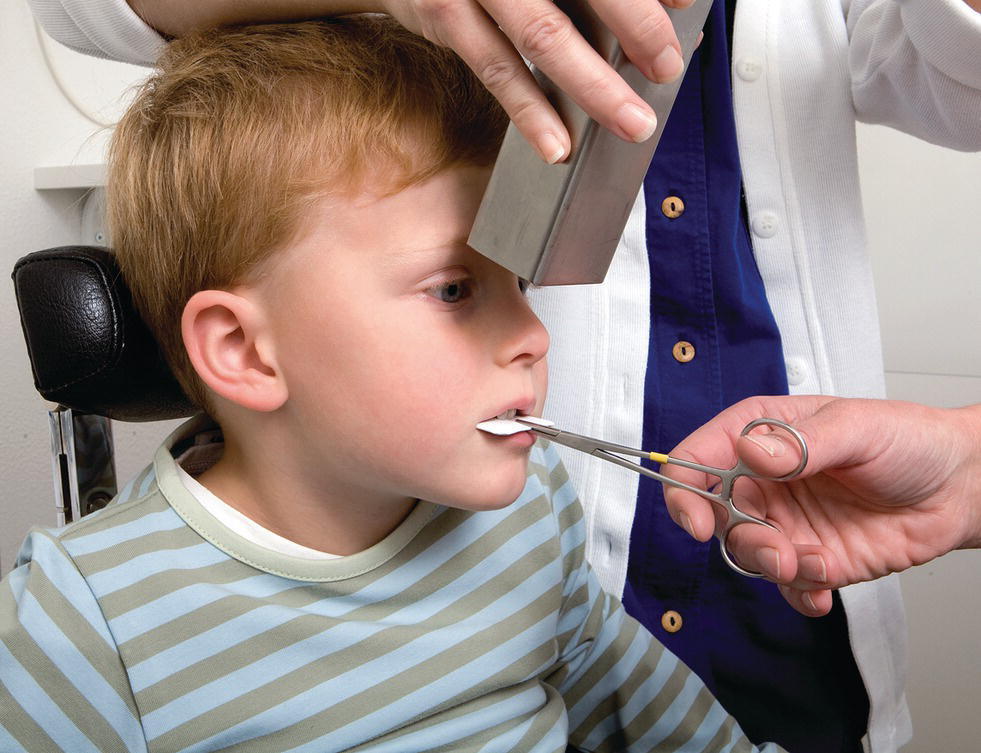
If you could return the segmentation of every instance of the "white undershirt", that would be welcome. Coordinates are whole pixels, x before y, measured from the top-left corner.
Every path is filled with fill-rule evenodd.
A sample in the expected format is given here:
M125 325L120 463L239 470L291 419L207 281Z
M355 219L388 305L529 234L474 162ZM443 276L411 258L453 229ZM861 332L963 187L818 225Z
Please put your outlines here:
M270 531L228 504L224 502L178 465L177 469L179 477L185 487L202 506L205 510L227 528L248 541L277 553L310 560L321 560L336 559L340 556L304 546Z

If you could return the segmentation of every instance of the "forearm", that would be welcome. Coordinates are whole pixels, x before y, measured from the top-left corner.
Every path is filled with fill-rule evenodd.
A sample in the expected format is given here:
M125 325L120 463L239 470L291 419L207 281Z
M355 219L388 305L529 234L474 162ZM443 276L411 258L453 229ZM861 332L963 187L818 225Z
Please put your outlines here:
M849 67L851 72L853 101L858 120L888 125L935 144L964 151L981 150L981 134L977 127L981 106L981 69L977 65L976 51L981 43L981 25L975 6L981 6L981 0L852 0L847 15L849 38Z
M135 12L150 26L166 36L178 37L194 29L226 25L294 20L359 12L374 12L382 10L381 0L280 0L274 3L264 0L212 0L205 2L198 0L126 0Z

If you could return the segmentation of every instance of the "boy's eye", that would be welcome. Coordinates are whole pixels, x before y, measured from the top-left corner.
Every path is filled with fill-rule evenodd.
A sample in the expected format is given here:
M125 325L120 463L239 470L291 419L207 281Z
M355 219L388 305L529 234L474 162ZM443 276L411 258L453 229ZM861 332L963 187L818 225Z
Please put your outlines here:
M519 289L522 294L526 293L531 286L530 282L522 278L518 277L517 280Z
M428 293L442 302L447 303L457 303L471 296L472 294L472 282L466 279L459 279L446 282L435 286L429 289Z

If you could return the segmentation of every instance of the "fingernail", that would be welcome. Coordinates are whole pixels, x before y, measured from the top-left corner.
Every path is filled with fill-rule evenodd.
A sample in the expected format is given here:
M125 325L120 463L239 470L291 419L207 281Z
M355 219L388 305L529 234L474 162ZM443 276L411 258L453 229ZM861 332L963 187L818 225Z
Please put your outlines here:
M807 606L811 611L818 611L810 594L810 593L805 591L802 595L802 600Z
M657 119L653 112L644 109L633 103L625 103L619 110L617 116L617 125L635 142L640 143L651 137L657 128Z
M827 570L825 562L822 556L815 554L802 556L799 562L799 575L808 580L817 583L823 584L827 582Z
M779 579L780 575L780 555L777 549L770 547L764 547L757 551L757 562L763 573L768 576L775 579Z
M689 517L684 513L680 513L679 518L681 523L683 527L689 534L693 538L695 538L695 534L694 532L692 523Z
M672 46L667 46L654 58L651 68L652 75L657 82L666 83L675 80L683 71L684 67L684 63L682 58L678 51Z
M745 438L759 447L771 457L779 457L784 455L786 451L786 444L777 436L773 434L747 434Z
M560 161L565 155L565 148L554 134L550 132L545 132L539 139L538 144L540 153L543 159L549 164L555 164Z

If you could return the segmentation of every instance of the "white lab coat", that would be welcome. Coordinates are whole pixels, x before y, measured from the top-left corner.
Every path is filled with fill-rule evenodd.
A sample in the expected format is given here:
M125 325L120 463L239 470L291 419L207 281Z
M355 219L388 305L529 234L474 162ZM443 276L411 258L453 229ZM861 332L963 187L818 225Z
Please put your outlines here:
M882 397L884 389L877 315L859 191L855 133L855 120L892 125L932 142L965 150L981 150L981 16L959 0L738 0L733 45L733 80L736 123L753 249L781 335L791 392ZM569 429L640 447L650 293L643 201L638 198L605 284L533 291L534 304L552 333L550 398L547 415ZM854 655L870 696L871 712L866 747L874 753L891 753L910 738L911 728L905 701L905 624L898 581L888 578L842 590ZM587 509L588 554L606 589L622 594L637 486L637 475L569 451L563 456ZM151 62L164 42L120 0L29 0L42 24L57 40L86 53L137 63Z
M862 213L855 138L855 120L892 125L929 141L965 150L981 150L981 16L959 0L738 0L733 41L733 82L736 123L753 249L781 335L791 392L864 397L885 396L877 312ZM631 446L641 447L644 388L649 328L650 279L645 241L645 205L639 196L604 285L533 290L535 305L552 336L550 394L546 415L564 428ZM875 753L893 752L912 736L905 699L906 649L905 619L896 576L841 590L853 651L871 701L867 748ZM608 591L623 593L638 478L617 467L559 448L587 509L588 556Z

